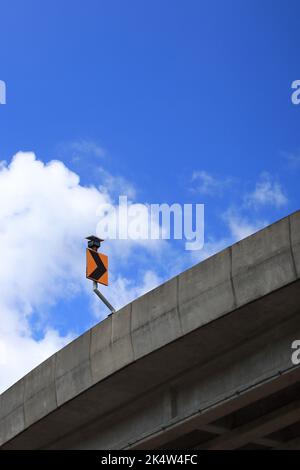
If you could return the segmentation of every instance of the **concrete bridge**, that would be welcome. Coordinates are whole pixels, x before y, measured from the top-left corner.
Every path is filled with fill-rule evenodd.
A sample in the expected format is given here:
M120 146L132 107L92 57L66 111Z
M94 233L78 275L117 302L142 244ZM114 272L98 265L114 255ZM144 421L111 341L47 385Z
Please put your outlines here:
M292 342L300 337L300 212L296 212L193 267L136 300L98 324L36 368L0 396L0 447L4 449L240 449L300 448L300 366L292 364Z

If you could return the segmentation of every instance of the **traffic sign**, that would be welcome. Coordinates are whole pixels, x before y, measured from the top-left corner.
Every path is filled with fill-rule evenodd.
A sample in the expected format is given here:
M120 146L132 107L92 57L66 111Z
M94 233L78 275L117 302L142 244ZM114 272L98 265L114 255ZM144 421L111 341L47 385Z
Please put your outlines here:
M108 258L107 256L92 249L86 248L86 276L87 278L96 282L108 286Z

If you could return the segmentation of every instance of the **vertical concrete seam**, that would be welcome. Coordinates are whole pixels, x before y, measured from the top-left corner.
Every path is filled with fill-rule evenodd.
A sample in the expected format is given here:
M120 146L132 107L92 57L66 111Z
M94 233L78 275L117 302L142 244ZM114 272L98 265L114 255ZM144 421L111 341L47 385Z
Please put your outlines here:
M130 339L132 351L133 357L134 362L136 359L134 348L132 334L132 301L130 304Z
M177 275L176 278L176 295L177 311L179 319L179 322L181 334L183 334L183 331L182 322L180 309L179 296L179 275Z
M56 407L58 407L57 390L57 385L56 381L57 373L57 353L55 353L54 356L54 383L55 399Z
M289 240L291 255L292 259L293 269L295 277L296 280L298 277L297 269L294 254L292 241L291 226L291 219L289 215L288 219L289 233Z
M23 381L23 385L22 400L22 408L23 416L24 430L26 426L25 413L25 384L26 382L24 377L22 380Z
M236 292L234 284L233 275L233 259L232 248L230 245L229 249L230 263L230 281L233 295L234 307L237 307L237 299Z
M93 382L93 378L91 362L91 358L92 342L92 328L90 328L89 333L89 364L90 378L92 384Z
M110 316L111 320L111 331L110 344L112 347L113 341L113 333L114 323L113 319L115 314L111 314Z
M89 361L91 361L91 357L92 343L92 329L94 328L90 328L89 332L90 334L90 338L89 353Z

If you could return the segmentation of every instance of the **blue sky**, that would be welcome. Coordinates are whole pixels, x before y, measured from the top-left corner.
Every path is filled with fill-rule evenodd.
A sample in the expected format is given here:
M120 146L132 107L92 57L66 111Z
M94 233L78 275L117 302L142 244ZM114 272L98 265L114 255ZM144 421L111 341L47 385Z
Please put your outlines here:
M109 290L107 295L117 302L122 283L122 304L223 247L299 208L300 141L299 137L300 107L291 103L291 82L300 78L298 54L300 4L296 1L182 1L50 0L3 0L1 4L0 53L0 78L7 84L7 104L0 107L0 159L6 172L0 180L5 189L12 157L18 152L33 152L41 162L59 161L81 178L78 184L83 198L93 197L80 189L105 187L113 199L121 190L133 189L135 202L160 203L205 203L205 246L202 253L187 253L179 242L169 242L164 249L107 245L111 258L112 280L119 282L116 292ZM21 244L25 236L29 237L26 264L30 278L30 264L36 246L41 246L49 264L50 286L33 282L16 306L8 296L5 306L6 318L24 321L24 330L16 332L13 320L11 328L12 342L25 338L32 351L21 366L12 366L8 359L1 374L13 371L2 385L7 385L70 338L79 334L104 316L80 280L79 286L74 276L63 293L63 275L52 267L57 261L56 249L69 251L71 242L84 254L83 236L88 235L92 224L74 209L74 216L83 217L81 226L70 220L74 236L69 238L68 232L55 244L57 233L47 239L47 219L52 226L56 220L51 211L33 238L27 230L28 222L18 219L20 198L26 198L33 185L30 172L16 170L9 183L13 188L7 202L5 190L0 191L4 204L10 203L10 214L4 214L6 235L17 226ZM26 211L30 211L38 198L49 200L41 185L27 201ZM2 331L3 350L9 359L9 346ZM50 330L56 341L43 342ZM38 299L31 294L38 289L44 294ZM34 165L28 160L19 167ZM76 257L76 251L70 251L70 256Z

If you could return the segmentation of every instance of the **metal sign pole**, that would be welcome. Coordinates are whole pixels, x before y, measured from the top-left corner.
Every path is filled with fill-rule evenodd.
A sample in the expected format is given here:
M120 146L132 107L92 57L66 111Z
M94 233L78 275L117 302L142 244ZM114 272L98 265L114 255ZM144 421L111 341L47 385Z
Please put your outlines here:
M112 314L113 312L114 314L115 310L114 308L109 302L99 290L98 287L98 283L95 281L93 281L93 290L96 295L101 299L104 304L108 307Z

